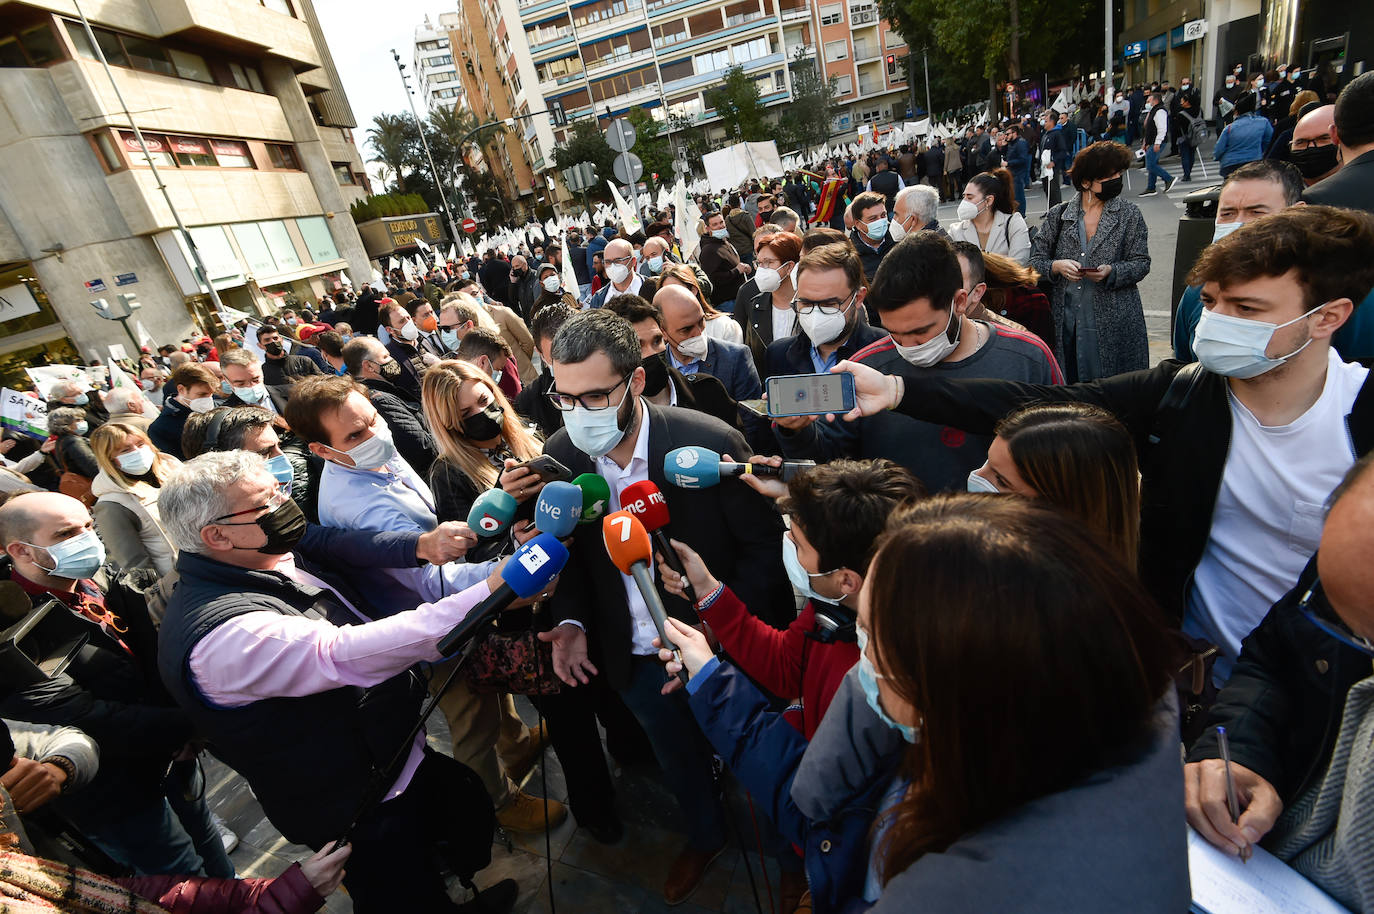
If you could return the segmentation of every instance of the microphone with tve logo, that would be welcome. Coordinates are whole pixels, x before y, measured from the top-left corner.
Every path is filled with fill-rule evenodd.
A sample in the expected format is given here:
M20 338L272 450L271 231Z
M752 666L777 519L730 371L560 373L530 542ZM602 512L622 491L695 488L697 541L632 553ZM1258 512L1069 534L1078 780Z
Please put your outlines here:
M497 536L506 531L514 517L518 504L515 498L501 488L494 488L477 495L468 514L467 524L480 538L489 538Z
M665 496L651 480L644 480L628 486L621 492L620 501L623 509L635 514L649 533L667 565L682 577L685 598L695 606L697 598L678 555L671 545L667 531L669 513Z
M498 589L476 605L464 618L438 645L439 652L446 657L465 644L479 628L516 600L532 597L544 590L565 565L569 557L568 550L553 533L544 532L537 535L515 551L501 570L502 583Z
M555 481L545 484L536 503L534 520L535 526L541 533L550 533L560 539L566 538L572 534L581 517L583 504L583 491L570 482Z
M675 449L665 454L664 467L665 476L674 486L691 489L706 488L717 485L722 477L753 475L779 478L786 483L800 473L815 467L815 462L808 460L785 460L780 468L764 464L724 462L718 453L702 447L688 446Z
M593 473L583 473L572 481L582 492L583 499L580 523L591 523L601 520L607 510L610 500L610 492L609 485L603 476Z
M603 520L603 534L607 551L613 563L621 572L632 576L658 631L661 645L680 657L678 650L667 634L667 615L649 572L651 553L650 537L643 524L627 509L608 514ZM685 670L680 670L678 676L685 685L688 677Z

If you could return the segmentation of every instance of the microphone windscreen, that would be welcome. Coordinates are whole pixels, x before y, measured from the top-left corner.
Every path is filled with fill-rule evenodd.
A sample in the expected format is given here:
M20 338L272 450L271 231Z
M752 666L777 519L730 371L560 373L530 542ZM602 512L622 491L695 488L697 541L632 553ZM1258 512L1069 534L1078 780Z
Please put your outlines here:
M478 495L471 507L467 521L469 527L480 537L486 538L496 536L504 532L509 526L519 505L513 496L499 488L493 488Z
M627 510L621 510L608 515L603 520L603 534L607 551L614 565L624 574L630 574L632 566L637 562L650 562L651 546L649 535L644 526L636 516Z
M600 475L593 473L584 473L575 478L573 482L582 492L582 504L581 523L590 523L600 520L605 513L610 501L610 490L608 482Z
M665 455L664 468L665 476L670 483L678 487L690 489L712 487L720 482L720 454L705 448L694 446L688 446L672 450Z
M628 486L621 492L620 501L623 508L635 514L650 533L668 525L670 518L664 495L652 481L644 480Z
M504 566L501 573L502 580L521 598L529 598L543 591L566 564L569 558L569 550L552 533L540 533L517 549Z
M582 490L570 482L554 481L546 484L543 488L536 503L534 520L536 528L543 533L550 533L559 538L571 535L581 517L583 500Z

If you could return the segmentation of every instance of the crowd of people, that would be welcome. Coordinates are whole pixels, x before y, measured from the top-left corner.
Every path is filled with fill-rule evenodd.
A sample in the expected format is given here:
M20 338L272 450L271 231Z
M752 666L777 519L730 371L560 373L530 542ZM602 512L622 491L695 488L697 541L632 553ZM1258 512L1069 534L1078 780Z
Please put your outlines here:
M400 266L369 286L142 353L116 373L138 385L61 381L46 388L47 440L5 430L0 515L11 639L0 707L11 741L0 785L0 892L59 910L106 910L313 911L341 884L357 911L509 911L517 883L484 879L495 831L542 833L571 815L592 840L626 852L615 766L656 765L677 806L665 824L684 835L661 889L672 906L689 899L729 841L720 763L751 795L780 874L779 911L1186 910L1190 899L1187 824L1231 857L1262 845L1352 910L1374 910L1363 830L1371 706L1374 399L1367 313L1374 280L1374 74L1293 121L1286 155L1243 162L1226 173L1213 241L1190 268L1171 358L1151 368L1139 284L1151 267L1143 215L1120 195L1131 151L1111 136L1067 147L1014 122L946 147L889 150L708 199L689 239L670 209L633 228L612 222L413 273ZM272 880L238 880L228 854L236 837L208 809L199 757L208 751L244 778L276 831L318 853ZM836 372L853 377L853 408L826 415L776 416L763 396L771 378ZM660 513L648 574L629 568L609 532L621 513ZM1074 194L1029 226L1023 191L1038 147ZM566 777L567 805L521 787L550 747ZM418 725L426 698L445 715L452 744L435 751ZM1148 172L1175 129L1147 112L1142 135ZM440 644L458 629L475 639L462 655ZM1326 174L1312 172L1312 149L1336 150ZM552 561L548 575L527 592L512 584ZM938 202L959 198L957 220L941 225ZM521 719L516 694L539 710L537 727Z

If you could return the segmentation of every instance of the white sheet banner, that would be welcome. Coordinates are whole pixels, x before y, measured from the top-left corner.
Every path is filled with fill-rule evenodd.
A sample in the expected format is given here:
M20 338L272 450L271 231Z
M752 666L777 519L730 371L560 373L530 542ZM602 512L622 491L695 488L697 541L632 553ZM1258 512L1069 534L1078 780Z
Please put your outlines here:
M26 393L6 388L0 388L0 424L39 439L47 437L47 413L46 404Z

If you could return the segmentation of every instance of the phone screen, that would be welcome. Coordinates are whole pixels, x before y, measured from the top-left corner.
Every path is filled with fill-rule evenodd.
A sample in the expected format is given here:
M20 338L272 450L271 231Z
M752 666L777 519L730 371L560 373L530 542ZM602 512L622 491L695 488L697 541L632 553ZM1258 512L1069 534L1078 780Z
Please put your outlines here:
M768 415L775 417L814 415L848 412L854 405L853 374L844 372L803 375L776 376L768 380Z

